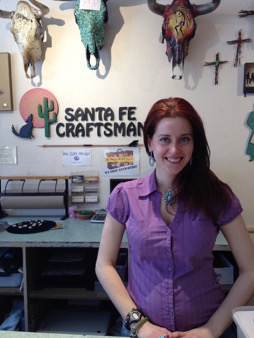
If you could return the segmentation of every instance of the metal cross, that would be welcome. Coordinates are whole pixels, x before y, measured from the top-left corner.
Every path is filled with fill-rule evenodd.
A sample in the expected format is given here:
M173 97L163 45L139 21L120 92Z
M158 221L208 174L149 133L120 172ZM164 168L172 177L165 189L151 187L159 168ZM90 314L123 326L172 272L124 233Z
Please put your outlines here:
M218 83L218 70L220 65L229 62L227 61L220 61L219 56L219 51L216 55L216 60L213 62L205 62L204 66L208 66L213 65L215 66L215 85L219 84Z
M241 64L240 60L241 52L241 47L242 43L247 42L252 42L252 39L248 38L246 39L242 39L242 35L241 37L242 32L240 29L238 32L238 38L237 40L227 41L227 43L231 45L233 44L237 44L237 49L235 58L234 67L236 67Z

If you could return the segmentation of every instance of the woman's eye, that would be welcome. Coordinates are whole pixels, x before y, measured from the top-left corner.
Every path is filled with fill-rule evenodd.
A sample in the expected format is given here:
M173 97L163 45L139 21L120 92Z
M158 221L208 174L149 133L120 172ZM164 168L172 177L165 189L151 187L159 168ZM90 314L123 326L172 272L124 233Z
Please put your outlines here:
M171 140L167 137L162 137L160 140L160 142L165 143L169 143L170 141Z
M181 141L185 143L190 141L190 137L186 136L185 136L181 138Z

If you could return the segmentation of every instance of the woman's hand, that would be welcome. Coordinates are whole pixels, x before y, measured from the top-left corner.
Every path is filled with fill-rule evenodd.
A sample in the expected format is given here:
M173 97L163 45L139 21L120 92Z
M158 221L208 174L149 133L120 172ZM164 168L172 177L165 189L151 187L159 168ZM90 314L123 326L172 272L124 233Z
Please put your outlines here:
M165 328L157 326L149 322L146 322L140 329L138 332L138 338L160 338L161 336L167 338L171 338L173 337L171 332Z
M138 338L158 338L162 337L169 338L218 338L211 334L211 332L208 328L204 327L202 327L187 331L183 332L181 331L171 332L165 328L157 326L149 322L146 322L140 329L138 333Z
M200 327L189 331L181 332L182 331L177 331L171 334L170 338L216 338L211 332L208 328L204 327Z

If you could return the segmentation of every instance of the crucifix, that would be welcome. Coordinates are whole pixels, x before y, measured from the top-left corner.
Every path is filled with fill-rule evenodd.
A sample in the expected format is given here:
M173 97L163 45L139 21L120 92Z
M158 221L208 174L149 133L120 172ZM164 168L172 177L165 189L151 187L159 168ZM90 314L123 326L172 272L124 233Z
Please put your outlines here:
M250 15L254 15L254 11L252 10L247 11L249 10L242 10L238 12L239 17L245 17Z
M213 62L205 62L204 66L208 66L213 65L215 66L215 85L219 84L218 83L218 70L220 65L229 62L227 61L220 61L219 56L219 51L216 55L216 60Z
M233 44L237 44L237 49L235 58L234 67L236 67L241 64L240 63L241 47L242 43L246 42L250 42L253 41L249 38L245 39L242 39L241 33L242 33L240 29L238 32L238 38L237 40L227 41L227 43L231 45Z

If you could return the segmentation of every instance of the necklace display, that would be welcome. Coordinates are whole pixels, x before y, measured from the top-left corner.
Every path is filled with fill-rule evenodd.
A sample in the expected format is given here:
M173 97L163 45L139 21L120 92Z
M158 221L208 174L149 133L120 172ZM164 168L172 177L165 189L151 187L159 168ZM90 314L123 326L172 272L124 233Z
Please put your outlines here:
M174 194L173 190L169 190L164 196L164 201L171 206L175 204Z

